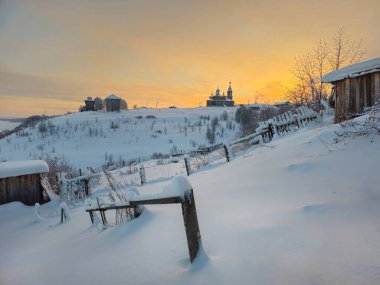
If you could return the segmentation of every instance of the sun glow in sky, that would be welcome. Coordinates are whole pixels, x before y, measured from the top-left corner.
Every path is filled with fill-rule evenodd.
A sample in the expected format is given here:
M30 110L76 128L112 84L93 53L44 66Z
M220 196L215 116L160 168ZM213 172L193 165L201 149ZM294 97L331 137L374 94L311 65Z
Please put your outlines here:
M296 56L307 52L322 39L329 40L339 27L344 26L354 39L362 39L367 51L366 58L380 57L379 0L314 1L300 0L279 1L271 0L237 0L233 1L213 0L131 0L127 1L77 0L62 1L54 0L0 0L0 117L39 114L57 114L77 110L87 96L104 98L113 93L125 98L130 106L165 107L173 105L180 107L194 107L204 105L209 95L218 87L225 92L231 79L236 103L271 102L284 100L284 90L291 84L292 76L290 70Z

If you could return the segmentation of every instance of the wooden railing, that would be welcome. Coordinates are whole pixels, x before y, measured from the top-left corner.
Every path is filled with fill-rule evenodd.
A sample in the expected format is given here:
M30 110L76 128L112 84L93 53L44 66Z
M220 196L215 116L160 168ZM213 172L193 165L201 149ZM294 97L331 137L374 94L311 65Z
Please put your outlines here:
M193 262L199 250L201 242L201 237L199 228L193 189L189 189L183 196L171 196L160 198L144 198L144 196L136 196L129 200L109 203L104 203L100 204L98 200L93 207L93 205L88 206L86 209L90 216L91 221L94 225L95 217L94 219L95 212L99 212L102 222L105 227L108 224L105 211L116 210L116 215L118 215L118 211L128 211L132 219L140 216L142 212L142 208L139 208L143 205L168 204L181 204L183 218L186 234L190 261Z

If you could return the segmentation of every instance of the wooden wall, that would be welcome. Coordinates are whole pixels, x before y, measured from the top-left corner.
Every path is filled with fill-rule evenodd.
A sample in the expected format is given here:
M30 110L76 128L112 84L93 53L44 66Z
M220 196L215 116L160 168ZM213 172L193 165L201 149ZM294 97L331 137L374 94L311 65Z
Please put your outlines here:
M43 192L42 187L40 181L40 174L33 174L29 175L25 175L21 176L4 178L0 179L0 204L9 203L9 202L18 201L22 202L27 205L33 205L36 203L43 203Z
M335 82L335 90L336 94L335 107L335 122L340 122L344 120L349 119L358 115L362 113L364 108L373 106L376 100L380 100L380 72L377 72L353 78L349 78Z

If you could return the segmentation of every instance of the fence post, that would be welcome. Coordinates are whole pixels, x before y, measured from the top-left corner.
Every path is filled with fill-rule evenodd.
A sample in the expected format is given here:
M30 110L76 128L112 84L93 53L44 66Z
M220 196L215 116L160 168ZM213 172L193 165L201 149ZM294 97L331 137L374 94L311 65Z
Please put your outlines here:
M61 223L63 223L66 217L65 216L64 210L65 209L61 208Z
M61 212L61 223L65 223L63 222L71 219L70 218L67 205L65 202L61 202L60 206Z
M228 148L228 147L225 143L224 146L223 145L225 152L225 154L227 162L230 162L230 154Z
M145 182L146 184L146 180L145 169L143 165L141 167L140 165L139 171L141 183L142 186Z
M59 181L59 187L60 193L59 193L61 200L62 200L64 201L68 199L68 188L67 181L65 177L65 173L61 172L57 173L58 183Z
M274 134L274 128L272 123L269 123L268 126L268 130L269 142L272 141Z
M181 203L184 223L187 238L189 254L190 256L190 260L192 263L197 255L199 248L200 248L201 238L198 222L195 203L193 189L192 188L189 194L191 194L186 197L184 202Z
M188 159L188 158L185 157L184 159L185 165L187 176L190 176L191 173L190 166Z

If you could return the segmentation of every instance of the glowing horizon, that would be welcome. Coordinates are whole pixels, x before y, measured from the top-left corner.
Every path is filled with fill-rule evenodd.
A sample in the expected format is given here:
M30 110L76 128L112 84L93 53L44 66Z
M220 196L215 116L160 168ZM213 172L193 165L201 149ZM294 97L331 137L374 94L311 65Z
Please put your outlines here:
M259 1L183 1L155 0L123 1L42 1L2 0L0 6L0 116L26 116L36 114L59 114L77 110L87 96L104 98L113 93L125 99L129 106L166 107L173 105L180 107L198 107L201 102L204 107L209 96L219 86L222 92L226 92L231 80L236 104L284 101L284 89L291 84L292 76L289 70L292 66L294 57L309 51L321 39L329 40L340 26L345 26L353 39L363 39L363 44L367 49L367 58L380 56L380 32L376 27L380 2L376 0L357 1L347 0L343 6L340 1L277 1L273 0Z

